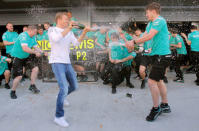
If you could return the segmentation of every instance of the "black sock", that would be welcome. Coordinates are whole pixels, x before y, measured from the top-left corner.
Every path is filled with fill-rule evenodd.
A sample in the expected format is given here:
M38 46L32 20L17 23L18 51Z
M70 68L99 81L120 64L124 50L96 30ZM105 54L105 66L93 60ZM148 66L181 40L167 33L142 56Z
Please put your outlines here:
M131 83L128 79L126 82L127 84L131 84Z

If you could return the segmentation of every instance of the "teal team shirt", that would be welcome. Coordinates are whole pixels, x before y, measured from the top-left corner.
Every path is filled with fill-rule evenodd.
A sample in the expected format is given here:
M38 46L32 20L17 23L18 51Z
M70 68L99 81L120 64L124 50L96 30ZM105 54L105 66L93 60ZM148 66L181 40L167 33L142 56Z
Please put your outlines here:
M188 35L188 40L191 41L191 51L194 51L199 52L199 31L194 31Z
M88 38L93 39L94 39L95 35L96 32L87 32L86 35Z
M37 41L48 40L47 33L44 32L42 35L38 34L37 33L36 39Z
M48 34L48 30L44 30L44 33L46 37L45 36L46 40L49 40Z
M133 56L134 59L136 57L136 53L134 52L128 52L128 50L125 46L123 52L124 50L123 57L123 58L130 57L128 56ZM127 66L131 66L133 61L133 59L131 59L122 63L124 64L122 65Z
M98 32L96 32L95 36L97 40L98 43L104 46L105 46L106 37L106 33L102 34L99 30ZM100 48L97 44L95 47L101 49L101 46Z
M186 47L182 37L179 35L177 35L176 38L177 44L180 43L181 43L182 47L180 48L176 48L177 52L177 54L182 54L186 55L187 53Z
M149 22L146 28L146 31L149 32L150 32L151 29L154 29L158 31L158 33L153 37L152 42L152 48L151 55L166 55L172 53L170 52L169 39L169 34L167 25L166 21L163 17L159 16L157 19L152 22L152 21Z
M4 75L2 74L6 71L4 70L8 70L8 66L7 61L6 62L7 57L1 56L0 59L0 75Z
M6 31L3 35L2 37L3 41L14 42L15 42L18 36L18 33L16 32L12 32ZM14 45L13 43L12 45L8 45L4 46L6 47L6 53L9 54L10 54L12 49Z
M119 60L123 59L123 54L124 46L120 45L119 41L118 43L116 42L112 42L111 46L110 44L109 47L111 51L111 58L114 60Z
M136 55L136 53L135 52L131 52L129 53L127 48L122 43L118 44L118 42L113 42L109 47L111 51L111 58L114 60L122 60L124 58L131 56L135 57ZM123 65L126 66L130 66L132 63L133 59L123 62Z
M35 36L32 37L31 38L27 32L24 32L20 34L16 41L12 50L11 55L14 57L18 57L16 58L23 59L28 58L30 54L26 52L24 52L22 48L22 44L27 44L28 47L31 48L37 45L36 38Z
M169 41L170 46L172 44L176 44L174 45L178 44L176 42L176 38L171 35Z
M124 33L125 37L127 41L131 41L133 38L129 33L125 32Z

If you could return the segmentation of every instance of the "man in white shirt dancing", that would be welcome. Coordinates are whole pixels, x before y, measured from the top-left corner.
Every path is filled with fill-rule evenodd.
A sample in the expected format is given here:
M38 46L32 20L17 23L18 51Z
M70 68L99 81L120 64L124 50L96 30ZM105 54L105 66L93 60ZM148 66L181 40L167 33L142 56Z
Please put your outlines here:
M65 97L72 92L77 89L77 81L76 76L71 64L69 56L70 50L70 46L71 42L74 46L78 46L81 42L86 34L86 33L91 30L89 28L85 28L80 36L77 40L71 30L73 27L74 22L70 21L68 17L66 12L60 12L56 14L55 19L56 23L56 27L50 27L48 31L49 41L51 45L51 52L49 62L52 66L52 69L58 82L58 83L60 90L57 99L56 108L56 112L54 122L59 125L63 127L67 127L70 125L65 121L64 116L64 112L63 105Z

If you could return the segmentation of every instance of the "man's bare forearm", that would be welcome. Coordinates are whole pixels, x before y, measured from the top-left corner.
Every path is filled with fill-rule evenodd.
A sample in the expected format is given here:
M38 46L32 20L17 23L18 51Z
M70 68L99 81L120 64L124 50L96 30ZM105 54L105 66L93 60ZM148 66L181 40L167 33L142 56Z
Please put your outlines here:
M6 45L11 45L15 43L13 42L4 41L3 43L6 47Z
M81 42L84 38L87 32L84 31L80 36L78 39L78 42Z
M65 29L62 33L63 38L64 37L71 31L72 27L73 26L69 26L69 27Z

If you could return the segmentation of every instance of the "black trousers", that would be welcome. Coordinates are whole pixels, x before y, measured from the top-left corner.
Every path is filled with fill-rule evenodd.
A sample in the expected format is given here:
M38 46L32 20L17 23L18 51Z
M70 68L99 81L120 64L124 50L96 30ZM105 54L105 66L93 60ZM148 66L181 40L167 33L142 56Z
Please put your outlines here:
M183 64L184 66L185 60L186 55L182 54L178 54L176 58L175 62L174 66L175 64L174 68L175 66L176 77L178 77L182 79L183 79L183 73L180 68Z
M112 70L112 88L116 88L117 85L121 84L124 80L126 77L126 82L129 83L130 83L131 70L131 66L127 66L123 67L122 65L114 64Z
M192 58L191 56L194 67L197 79L199 82L199 52L191 51L191 54Z
M171 57L170 67L169 65L170 70L175 69L175 65L177 57L177 53L176 49L172 49L171 51L172 59Z
M135 71L138 76L140 76L139 72L139 68L141 63L142 58L142 54L141 53L137 53L135 59L136 66L135 67Z

